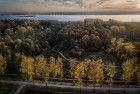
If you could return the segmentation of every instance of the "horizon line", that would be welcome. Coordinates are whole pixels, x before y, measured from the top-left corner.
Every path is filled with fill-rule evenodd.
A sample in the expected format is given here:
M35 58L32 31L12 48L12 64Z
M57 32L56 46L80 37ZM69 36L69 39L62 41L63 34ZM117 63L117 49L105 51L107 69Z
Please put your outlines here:
M76 11L78 12L75 11L71 12L67 11L69 12L63 11L56 11L58 12L52 11L53 12L48 11L50 12L0 12L0 15L11 15L9 14L14 15L20 15L35 14L40 14L44 15L42 14L46 15L44 14L49 15L140 15L140 12L126 11L128 12L124 11L110 11L112 12L108 11Z

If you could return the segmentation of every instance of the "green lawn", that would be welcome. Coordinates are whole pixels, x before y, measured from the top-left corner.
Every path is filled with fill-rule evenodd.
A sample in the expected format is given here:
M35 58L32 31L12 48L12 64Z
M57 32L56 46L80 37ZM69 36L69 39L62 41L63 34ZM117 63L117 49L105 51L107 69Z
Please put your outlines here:
M10 84L0 83L0 94L13 94L16 90L18 86L16 85Z

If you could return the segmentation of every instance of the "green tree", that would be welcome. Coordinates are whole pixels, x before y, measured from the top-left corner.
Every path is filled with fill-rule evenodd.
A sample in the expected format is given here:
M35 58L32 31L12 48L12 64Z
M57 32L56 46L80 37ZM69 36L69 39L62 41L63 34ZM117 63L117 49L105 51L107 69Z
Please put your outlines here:
M5 29L4 33L5 37L7 35L12 35L14 33L12 28L7 28L9 29Z
M27 38L23 39L23 40L20 47L21 50L24 54L34 56L35 54L35 45L32 39L28 38Z
M88 35L84 35L81 40L83 47L85 47L85 49L88 49L90 41L90 36Z

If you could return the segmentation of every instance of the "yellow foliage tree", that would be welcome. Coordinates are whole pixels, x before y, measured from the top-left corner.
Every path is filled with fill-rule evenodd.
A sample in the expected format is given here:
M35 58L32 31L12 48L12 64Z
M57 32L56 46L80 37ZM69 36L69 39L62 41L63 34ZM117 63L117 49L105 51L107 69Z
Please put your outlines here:
M136 75L139 86L140 84L140 62L139 62L136 67Z
M114 75L115 77L116 71L115 64L113 63L109 63L106 70L107 73L106 77L107 75L107 81L110 87L112 86Z
M70 71L69 69L70 77L73 78L74 77L74 73L76 69L77 63L75 59L70 59Z
M51 71L49 64L45 64L44 68L43 69L43 77L44 81L48 81L50 76L50 71L51 73L50 69Z
M137 55L138 54L138 50L134 44L130 42L125 42L124 39L120 38L116 39L118 38L112 38L110 47L107 49L107 52L117 56L119 58L125 60L133 57Z
M100 59L96 61L93 61L95 60L91 61L89 68L88 77L90 81L91 79L94 84L101 84L104 78L104 68L103 61Z
M55 70L57 75L61 78L63 77L63 62L62 58L58 57L57 56L56 63L56 70Z
M113 83L113 79L116 73L116 69L115 64L110 62L106 68L105 72L106 70L106 76L107 80L106 78L108 85L109 83L109 92L110 94L110 89Z
M75 73L75 77L78 81L78 83L81 87L83 84L83 79L85 76L85 67L84 63L81 63L77 65L76 68Z
M20 69L21 73L23 73L25 78L30 81L32 81L35 74L34 71L34 62L35 62L33 58L32 57L22 56L22 61L21 62Z
M126 84L128 84L129 80L130 82L133 76L135 71L134 60L135 59L129 59L125 61L122 65L122 72L123 70L122 75L122 80L125 81Z
M50 66L50 70L53 77L60 77L60 79L63 75L63 67L62 69L63 65L63 62L61 58L59 56L56 60L54 57L50 57L50 61L49 62Z
M35 57L35 61L34 65L35 69L35 76L37 77L41 77L45 68L47 61L47 59L42 55Z
M5 58L0 54L0 75L4 74L6 67L7 66Z
M86 60L83 62L79 63L76 67L74 74L74 77L78 80L78 84L81 86L83 86L84 83L83 80L87 75L88 70L88 66L91 61L92 60Z

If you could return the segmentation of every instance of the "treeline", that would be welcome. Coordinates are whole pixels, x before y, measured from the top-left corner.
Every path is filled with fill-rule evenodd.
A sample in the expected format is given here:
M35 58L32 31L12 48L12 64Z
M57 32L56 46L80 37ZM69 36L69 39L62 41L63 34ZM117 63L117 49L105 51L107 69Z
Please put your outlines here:
M130 80L137 80L136 74L136 70L140 70L135 66L139 66L140 54L140 29L137 23L124 23L114 20L105 21L98 19L85 19L84 21L72 22L47 21L24 20L20 20L0 21L0 52L2 60L1 60L1 70L7 74L11 73L26 74L25 77L29 79L33 79L37 73L33 71L37 65L35 64L44 64L44 67L37 69L42 71L41 75L44 77L44 71L49 72L45 69L49 66L54 66L50 64L51 56L55 58L55 62L57 62L63 61L63 64L61 64L56 67L61 67L62 75L56 72L53 72L57 74L53 77L58 77L63 75L63 77L70 77L70 74L76 74L80 76L80 81L78 77L72 76L72 78L77 78L79 82L83 79L87 79L92 80L90 76L95 74L84 74L85 70L82 70L86 67L91 69L86 69L91 70L97 67L93 66L99 64L93 64L97 62L100 64L101 63L100 67L107 64L111 66L112 64L115 66L122 66L126 62L132 62L123 66L129 67L130 64L134 64L134 72L132 72L131 68L126 69L120 68L122 69L121 74L123 70L131 71L133 76L125 78L134 78ZM76 62L74 66L60 58L59 54L53 53L52 49L62 53L66 57L70 59L75 59L80 62ZM122 74L119 75L113 74L113 78L120 78ZM26 73L28 68L24 65L29 65L30 73L28 74ZM66 74L66 70L70 71L71 69L74 71ZM34 75L31 77L26 77L30 74ZM76 73L75 71L79 72L84 73L82 74ZM103 76L99 81L106 78ZM113 66L109 69L115 70ZM51 71L51 78L54 73ZM105 71L103 66L103 75ZM79 70L78 66L81 68L84 68ZM49 67L48 69L52 69L54 68ZM91 62L89 63L83 63L85 62ZM20 69L24 67L26 69ZM114 73L114 71L113 71L109 73ZM48 76L47 72L45 76ZM37 62L40 58L42 59ZM70 68L73 66L75 68ZM5 63L2 62L3 60Z
M49 58L42 55L35 57L26 56L22 55L19 69L22 74L23 78L29 81L34 81L32 80L38 79L47 82L49 79L54 78L60 78L61 81L61 78L65 78L64 73L66 70L68 71L67 76L68 77L72 79L77 79L77 83L81 86L84 85L86 79L87 80L88 80L94 84L99 85L106 81L109 85L109 86L113 86L112 85L115 80L118 80L119 75L120 77L119 81L123 81L127 84L134 80L137 81L138 84L140 84L140 65L136 59L130 59L126 61L120 66L115 66L115 64L111 62L105 62L101 59L93 60L87 59L79 63L77 63L73 60L72 59L69 63L69 68L63 68L65 62L61 59L63 58L50 56ZM6 68L7 65L5 59L1 54L0 57L0 73L1 75L5 73L4 72Z

